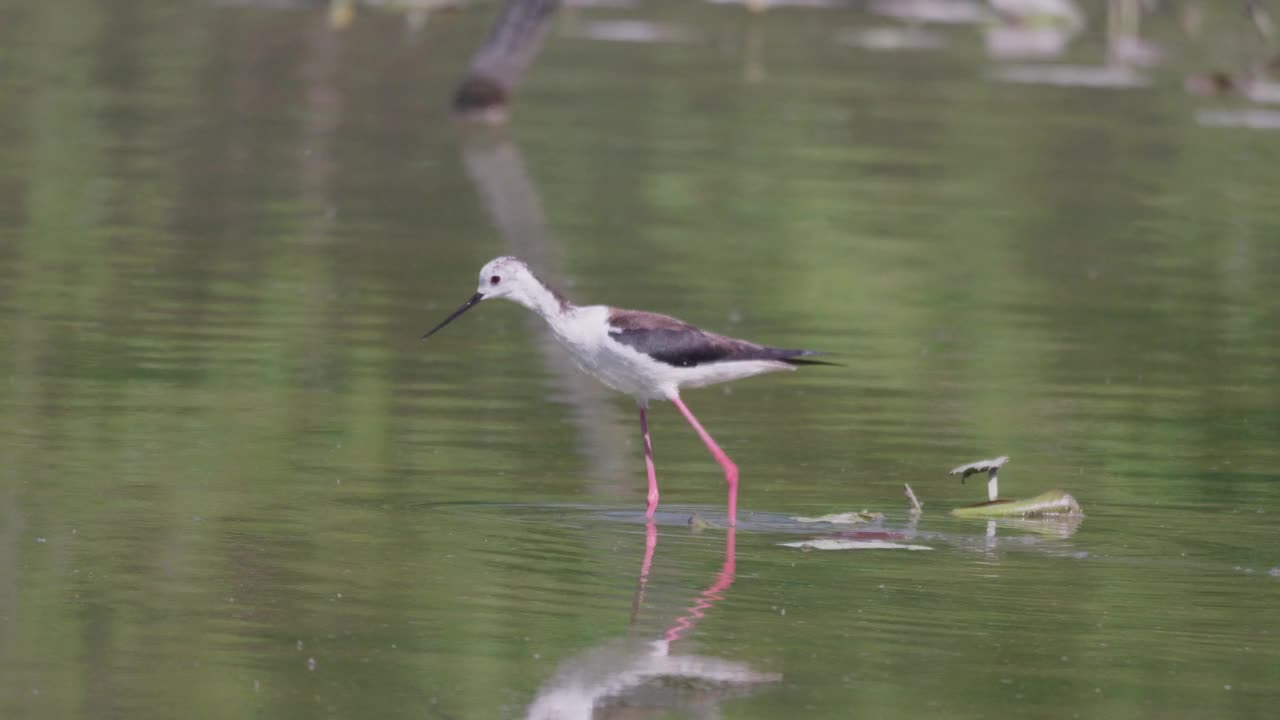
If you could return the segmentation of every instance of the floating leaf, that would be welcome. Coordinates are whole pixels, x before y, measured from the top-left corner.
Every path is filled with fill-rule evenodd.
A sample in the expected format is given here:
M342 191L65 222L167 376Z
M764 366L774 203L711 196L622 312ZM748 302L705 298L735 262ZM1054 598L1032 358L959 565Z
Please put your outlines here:
M1059 515L1076 516L1083 515L1081 508L1073 496L1061 490L1053 489L1031 498L1023 500L1001 500L953 509L952 514L964 517L1034 517Z

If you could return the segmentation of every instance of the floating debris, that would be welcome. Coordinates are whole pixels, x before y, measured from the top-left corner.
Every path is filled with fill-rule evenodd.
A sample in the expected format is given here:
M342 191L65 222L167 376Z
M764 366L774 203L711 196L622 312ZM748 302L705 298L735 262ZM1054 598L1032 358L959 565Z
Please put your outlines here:
M882 522L884 518L884 513L874 513L864 510L857 512L850 512L813 517L805 517L795 516L790 519L803 523L857 524L864 524L874 522Z
M1238 96L1257 103L1280 103L1280 83L1270 82L1249 77L1239 78L1222 71L1189 74L1184 81L1184 88L1189 94L1201 96L1223 97Z
M638 0L563 0L565 7L582 8L630 9L634 7L638 4Z
M894 542L881 540L859 540L843 538L819 538L810 540L780 543L780 546L796 548L808 551L815 550L932 550L933 548L927 546Z
M1111 62L1119 64L1150 66L1160 65L1165 58L1165 52L1158 44L1135 37L1120 36L1113 39L1109 42L1108 58Z
M961 474L962 485L969 475L987 471L989 475L993 474L996 470L1009 462L1009 456L1001 456L993 459L975 461L952 469L948 474Z
M1080 506L1071 495L1061 490L1050 490L1027 500L999 500L997 471L1009 461L1008 455L988 460L982 460L953 468L949 474L961 476L962 484L969 475L986 472L988 476L988 502L953 509L951 514L968 517L1007 518L1035 518L1051 516L1083 516Z
M1268 110L1246 108L1233 110L1202 110L1196 113L1195 118L1199 124L1207 127L1230 128L1240 128L1260 130L1275 130L1280 129L1280 112Z
M837 34L835 40L837 44L875 51L926 50L944 49L947 45L945 37L941 34L916 27L884 27L863 29L851 28Z
M1215 70L1201 73L1194 73L1187 76L1184 81L1184 88L1187 93L1199 96L1226 96L1236 94L1239 90L1239 83L1233 75L1223 71Z
M909 484L904 483L905 492L904 493L911 504L910 512L913 516L922 514L922 503L920 502Z
M1280 103L1280 82L1270 82L1258 80L1252 80L1244 89L1243 93L1246 98L1257 103L1264 103L1273 104Z
M1075 36L1075 31L1069 28L1057 26L1012 26L997 25L986 28L985 41L988 55L995 58L1047 58L1061 55Z
M1078 517L1083 516L1082 509L1073 496L1059 489L1053 489L1031 498L1022 500L994 500L976 505L952 509L952 515L964 517L1004 518L1013 517L1024 518L1058 516L1067 516Z
M638 20L586 21L574 29L574 33L580 37L600 41L645 44L667 43L690 44L700 42L701 36L689 27Z
M989 56L999 58L1044 58L1060 56L1085 25L1084 15L1072 0L988 0L998 15L998 22L988 25L985 31L986 50Z
M986 472L988 476L988 494L990 502L995 502L998 497L998 481L997 472L999 468L1006 464L1009 460L1009 456L1001 456L993 459L977 461L954 468L948 472L953 475L959 474L963 485L969 475Z
M754 12L762 12L768 9L784 7L817 8L832 8L845 5L839 0L707 0L710 4L719 5L744 5Z
M1005 23L1026 26L1063 26L1078 29L1085 25L1085 15L1073 0L987 0Z
M1012 65L996 69L992 74L994 78L1005 82L1057 86L1114 89L1126 89L1145 86L1149 84L1148 78L1133 68L1123 65L1090 66L1068 65L1035 65Z
M1247 4L1248 11L1260 35L1269 41L1273 40L1275 36L1275 26L1270 14L1262 3L1251 0Z
M986 22L992 19L992 14L985 5L967 0L875 0L870 7L871 12L879 15L912 21L946 24L976 24Z

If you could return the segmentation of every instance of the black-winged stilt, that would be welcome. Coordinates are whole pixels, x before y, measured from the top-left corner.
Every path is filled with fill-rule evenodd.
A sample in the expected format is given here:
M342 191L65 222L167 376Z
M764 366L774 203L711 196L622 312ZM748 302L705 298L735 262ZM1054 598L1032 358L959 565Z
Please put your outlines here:
M424 336L425 340L484 299L505 298L531 309L547 322L558 341L569 351L581 368L609 387L632 396L638 403L648 482L647 517L653 518L659 496L646 413L649 400L669 400L679 409L723 469L728 487L728 523L736 525L738 469L680 398L680 389L730 381L770 372L794 370L797 365L824 363L806 359L822 352L771 347L708 332L677 319L661 314L602 306L577 306L542 283L520 259L506 255L492 260L480 270L478 292Z

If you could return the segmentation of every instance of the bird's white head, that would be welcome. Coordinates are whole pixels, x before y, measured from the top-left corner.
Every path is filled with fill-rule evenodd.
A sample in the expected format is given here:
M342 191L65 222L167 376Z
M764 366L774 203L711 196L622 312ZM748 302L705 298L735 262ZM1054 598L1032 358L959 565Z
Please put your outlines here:
M503 256L486 263L480 271L477 292L483 299L506 298L531 308L536 307L536 297L539 291L545 291L543 285L533 274L524 262L513 256Z
M541 283L533 274L524 262L513 256L503 256L490 261L480 271L477 291L470 299L438 325L423 336L424 340L482 301L494 298L505 298L525 306L545 317L549 317L569 306L566 301Z

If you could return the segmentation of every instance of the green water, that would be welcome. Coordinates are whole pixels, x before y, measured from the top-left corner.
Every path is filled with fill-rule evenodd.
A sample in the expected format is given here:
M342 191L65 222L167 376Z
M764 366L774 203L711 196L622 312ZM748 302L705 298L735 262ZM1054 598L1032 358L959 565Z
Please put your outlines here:
M612 682L626 685L594 717L1271 718L1280 686L1280 145L1274 132L1201 126L1196 113L1237 103L1186 96L1181 75L1248 52L1230 16L1210 16L1211 39L1187 41L1173 13L1156 16L1142 31L1177 51L1136 89L1001 83L974 27L939 28L945 49L879 53L837 45L838 32L888 24L858 9L781 10L751 19L740 7L671 2L633 10L566 10L521 93L510 131L487 132L453 122L446 101L495 11L491 4L433 16L417 31L402 13L364 9L336 32L325 8L73 0L57 3L0 2L0 702L0 718L521 718L584 696ZM732 335L832 352L841 364L687 393L686 401L742 469L741 520L729 565L725 529L689 530L688 518L724 519L720 472L678 413L663 403L650 413L663 499L645 578L644 475L634 405L580 378L528 314L512 304L483 305L423 346L417 337L471 294L481 264L517 252L577 300L659 310ZM983 500L985 484L946 476L952 465L1007 453L1000 489L1013 498L1062 487L1084 505L1084 522L1033 527L951 519L948 508ZM931 551L801 552L778 544L814 536L788 517L865 509L886 513L885 531ZM695 43L618 43L581 37L584 22L639 18L686 28ZM1089 27L1060 61L1096 65L1107 55L1098 2ZM913 527L901 493L909 481L926 504ZM652 644L676 629L665 659Z

